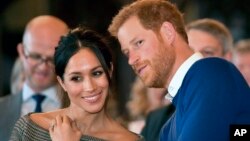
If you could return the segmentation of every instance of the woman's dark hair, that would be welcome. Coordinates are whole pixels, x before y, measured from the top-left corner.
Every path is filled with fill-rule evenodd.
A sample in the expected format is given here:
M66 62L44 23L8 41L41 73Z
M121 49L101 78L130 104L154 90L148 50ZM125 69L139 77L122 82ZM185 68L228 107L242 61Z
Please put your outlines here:
M61 37L59 44L56 48L54 56L55 71L56 75L60 77L64 81L64 77L65 69L71 57L77 53L80 49L87 48L91 49L93 52L97 57L101 64L108 79L110 86L111 84L111 77L109 73L109 72L112 68L113 60L111 50L108 43L103 36L102 36L93 30L87 28L82 26L80 26L72 30L65 36Z

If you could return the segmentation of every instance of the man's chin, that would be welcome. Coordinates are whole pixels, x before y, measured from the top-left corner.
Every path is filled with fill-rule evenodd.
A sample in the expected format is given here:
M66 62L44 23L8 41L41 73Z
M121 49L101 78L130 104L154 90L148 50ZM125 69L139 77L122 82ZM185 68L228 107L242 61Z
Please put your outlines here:
M148 87L152 87L152 82L149 78L145 77L141 77L140 75L140 78L145 86Z
M33 83L35 85L33 85L36 89L43 90L48 88L52 86L53 85L50 80L50 82L45 81L47 82L45 82L39 81L41 82Z

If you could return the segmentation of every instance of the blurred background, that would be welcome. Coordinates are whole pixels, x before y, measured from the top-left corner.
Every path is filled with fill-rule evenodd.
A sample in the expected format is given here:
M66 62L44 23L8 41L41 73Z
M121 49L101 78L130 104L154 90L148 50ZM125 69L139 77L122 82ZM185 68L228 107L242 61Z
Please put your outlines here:
M123 5L130 3L134 0L1 0L0 5L0 97L10 93L10 75L14 61L18 55L16 48L17 44L22 40L23 31L27 22L34 17L43 14L48 14L56 16L62 19L72 28L80 24L83 24L92 28L106 35L106 30L113 17ZM250 13L249 2L246 0L194 0L170 0L175 3L184 14L185 22L187 23L193 20L207 17L216 19L222 21L232 32L235 42L240 39L249 38L250 34L250 24L248 24L250 20ZM122 55L118 47L118 43L114 40L114 50L116 54L117 73L116 77L117 85L117 97L120 111L124 111L126 101L128 100L131 84L134 80L135 76L133 72L127 63L127 59Z

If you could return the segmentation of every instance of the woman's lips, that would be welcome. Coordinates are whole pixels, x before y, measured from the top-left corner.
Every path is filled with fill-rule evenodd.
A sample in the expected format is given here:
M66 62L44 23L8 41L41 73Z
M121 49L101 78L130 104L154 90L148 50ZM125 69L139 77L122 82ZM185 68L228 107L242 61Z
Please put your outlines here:
M86 96L82 97L85 101L89 103L93 103L97 102L100 98L101 97L101 93L93 95L89 96Z

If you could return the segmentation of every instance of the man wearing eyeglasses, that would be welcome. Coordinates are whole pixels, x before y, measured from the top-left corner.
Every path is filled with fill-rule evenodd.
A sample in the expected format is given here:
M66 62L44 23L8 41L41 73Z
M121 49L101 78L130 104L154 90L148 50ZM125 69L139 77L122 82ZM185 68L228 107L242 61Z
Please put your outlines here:
M61 103L57 95L57 85L53 68L53 57L55 50L55 48L58 44L60 37L68 32L68 28L66 23L56 17L47 15L45 15L36 17L29 22L26 27L24 32L23 37L22 43L19 43L17 47L18 53L24 66L25 79L22 90L19 94L15 94L9 95L0 99L1 118L0 119L0 134L1 140L6 141L8 140L12 129L17 119L21 116L31 112L46 112L52 110L57 109L61 107Z

